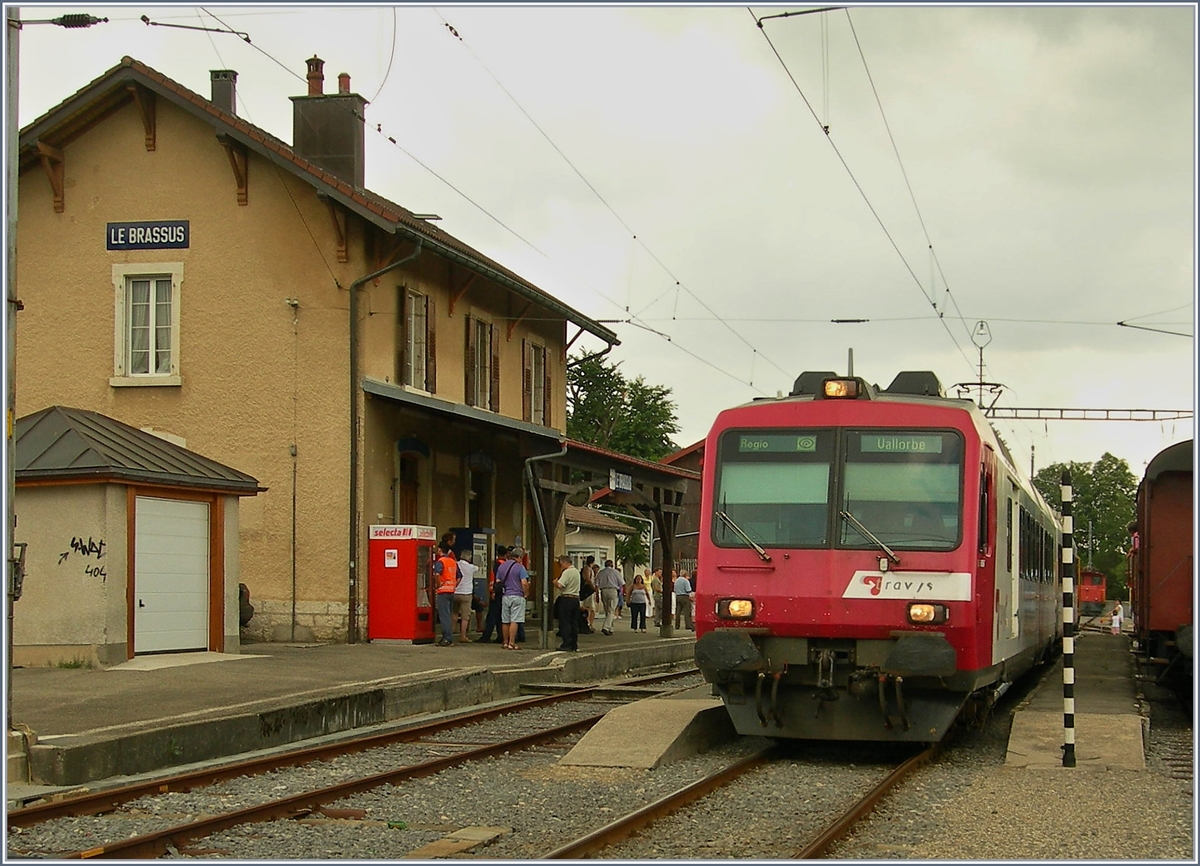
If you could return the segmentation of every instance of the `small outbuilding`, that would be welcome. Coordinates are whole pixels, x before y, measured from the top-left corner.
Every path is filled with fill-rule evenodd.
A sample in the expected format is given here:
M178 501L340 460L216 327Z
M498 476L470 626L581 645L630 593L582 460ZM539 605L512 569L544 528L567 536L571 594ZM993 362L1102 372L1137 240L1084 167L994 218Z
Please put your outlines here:
M617 537L637 534L638 530L595 509L567 504L565 508L566 536L566 551L576 565L582 565L588 555L594 556L598 565L602 567L606 559L616 560L616 547Z
M13 612L13 664L113 665L140 654L187 651L239 652L238 499L264 491L255 478L158 436L91 411L54 406L18 419L15 430L15 543L26 545L23 590Z

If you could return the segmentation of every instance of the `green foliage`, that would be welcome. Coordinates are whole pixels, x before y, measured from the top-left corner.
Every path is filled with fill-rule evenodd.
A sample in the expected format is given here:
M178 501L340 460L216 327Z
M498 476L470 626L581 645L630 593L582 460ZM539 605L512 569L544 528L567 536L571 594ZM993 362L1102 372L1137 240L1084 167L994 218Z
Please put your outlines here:
M1128 525L1135 517L1137 481L1126 461L1107 453L1094 463L1071 462L1066 464L1053 464L1038 471L1032 482L1050 503L1061 510L1061 480L1064 469L1070 471L1073 499L1073 519L1074 539L1079 552L1079 568L1087 567L1090 557L1091 567L1108 575L1108 597L1127 599L1127 554L1130 543Z
M644 460L656 461L679 449L670 437L679 431L675 405L669 388L647 384L641 376L629 382L619 371L619 363L606 363L603 358L570 358L567 379L567 435L571 438Z
M636 566L641 566L649 564L649 559L647 526L639 521L626 521L619 517L615 518L637 530L636 534L616 537L615 546L615 556L617 561L624 563L630 563Z

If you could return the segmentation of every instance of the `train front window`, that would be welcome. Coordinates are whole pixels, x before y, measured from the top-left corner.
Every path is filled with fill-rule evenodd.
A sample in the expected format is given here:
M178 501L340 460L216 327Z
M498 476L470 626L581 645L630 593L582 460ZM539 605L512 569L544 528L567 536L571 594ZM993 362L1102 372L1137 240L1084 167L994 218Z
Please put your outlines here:
M723 512L751 540L765 547L824 547L828 542L830 486L834 436L831 431L774 430L764 431L728 431L720 441L715 509ZM714 520L712 532L715 543L723 547L746 547L748 543L723 520Z
M961 538L963 442L958 433L937 431L873 430L846 432L842 506L881 541L894 549L925 550L949 550L958 547ZM837 541L838 547L863 548L874 546L848 521L840 521Z

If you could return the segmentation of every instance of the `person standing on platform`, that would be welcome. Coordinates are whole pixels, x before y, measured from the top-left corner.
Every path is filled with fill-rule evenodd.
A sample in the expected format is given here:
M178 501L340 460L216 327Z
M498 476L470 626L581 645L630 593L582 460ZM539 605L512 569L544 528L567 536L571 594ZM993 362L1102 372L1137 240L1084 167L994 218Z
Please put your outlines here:
M1121 632L1121 628L1123 613L1123 609L1120 600L1117 600L1111 614L1111 633L1118 636Z
M503 645L506 649L518 650L518 625L524 623L526 608L526 596L529 584L528 573L520 561L524 554L523 548L513 546L508 552L505 563L497 571L496 580L502 583L502 607L501 614Z
M687 572L681 572L675 580L674 593L676 607L675 620L675 628L679 630L681 617L686 625L687 630L694 631L694 626L692 610L693 601L691 584L688 578Z
M581 616L580 621L580 633L594 633L595 608L597 596L594 584L586 567L580 569L581 578L580 599Z
M581 575L578 569L573 566L569 556L563 555L558 560L563 569L555 583L559 590L558 613L560 630L562 641L557 650L573 652L578 650Z
M660 627L662 622L663 590L662 567L654 569L649 583L651 592L653 623L655 627Z
M453 620L454 598L458 581L457 561L451 548L443 541L438 558L433 561L433 573L437 583L436 596L436 606L441 629L441 638L437 641L437 646L450 646L453 642Z
M634 576L633 582L629 590L627 606L630 612L630 623L632 631L646 632L646 607L649 592L641 575Z
M504 642L501 623L501 615L503 588L501 582L495 578L497 573L506 560L507 547L498 544L496 551L497 555L491 570L491 580L488 587L489 600L486 619L481 638L481 642L491 642L500 643ZM493 641L492 637L493 629L497 635Z
M605 617L602 629L602 634L610 636L614 633L612 629L616 612L618 595L623 594L624 580L623 575L613 567L613 560L605 560L605 567L598 572L595 579L595 585L601 596Z
M479 568L473 564L473 552L469 549L464 549L461 553L457 562L458 576L454 599L455 615L459 625L459 640L464 643L471 642L468 633L472 611L472 601L474 597L474 577Z

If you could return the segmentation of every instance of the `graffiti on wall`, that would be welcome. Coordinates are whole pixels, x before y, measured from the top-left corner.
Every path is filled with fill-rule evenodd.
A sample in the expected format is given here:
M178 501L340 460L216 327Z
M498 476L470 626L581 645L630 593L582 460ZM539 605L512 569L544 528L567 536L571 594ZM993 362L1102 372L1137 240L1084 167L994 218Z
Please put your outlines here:
M73 536L70 541L69 548L60 554L58 564L61 565L73 554L83 557L85 561L85 574L92 577L99 577L103 582L106 578L106 566L99 561L104 557L105 553L106 542L102 539L98 541L89 536L86 540L78 536ZM96 563L90 561L94 556Z

